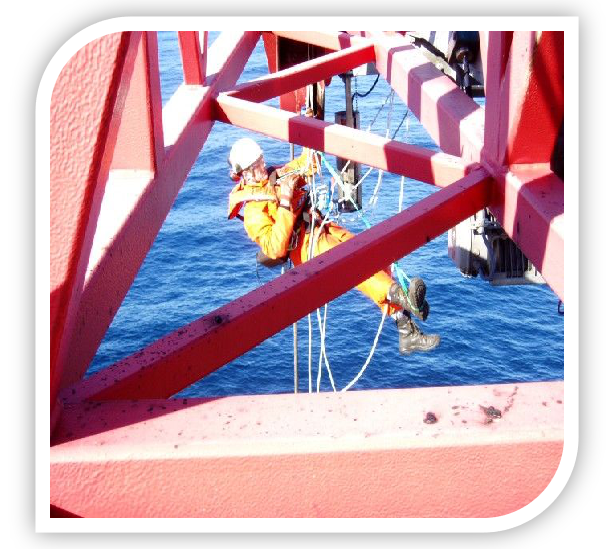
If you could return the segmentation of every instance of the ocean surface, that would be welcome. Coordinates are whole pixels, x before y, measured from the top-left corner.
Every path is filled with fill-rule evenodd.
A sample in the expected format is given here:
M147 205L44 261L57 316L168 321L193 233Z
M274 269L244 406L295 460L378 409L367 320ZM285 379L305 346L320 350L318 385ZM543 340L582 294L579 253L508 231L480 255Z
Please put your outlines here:
M394 322L386 320L370 364L351 390L563 380L564 348L564 317L558 313L558 298L546 284L494 287L481 278L464 278L447 253L447 232L398 262L408 276L422 276L427 283L431 313L422 330L441 334L441 346L432 352L403 356L398 353L398 336ZM227 219L227 198L233 184L228 177L226 158L233 142L244 135L256 138L264 149L267 163L280 164L289 160L290 145L221 123L216 123L88 370L88 375L132 354L161 337L281 275L281 268L269 269L256 264L257 245L249 240L240 221ZM290 326L230 363L177 394L181 397L194 397L293 392L294 383L293 366L293 332ZM344 387L355 377L367 359L381 319L379 309L358 291L352 290L328 304L326 328L326 350L337 389ZM396 139L433 150L438 150L412 113L404 119L406 110L399 99L382 107L391 89L382 77L370 94L358 100L362 128L381 135L397 132ZM376 169L363 182L363 214L373 225L398 212L401 177L384 173L375 203L369 203L379 178ZM183 79L176 33L162 32L158 35L163 104L167 102ZM299 391L308 392L309 327L307 317L298 322ZM343 81L336 76L326 90L326 120L334 122L334 112L345 109ZM406 208L439 189L405 178L401 206ZM240 79L240 83L268 73L261 40ZM312 367L314 392L320 353L320 340L316 314L312 314ZM355 233L366 228L358 214L341 214L340 222ZM356 78L357 91L365 93L375 81L375 75ZM324 365L320 390L332 390ZM209 33L210 44L219 33ZM277 99L266 103L278 107Z

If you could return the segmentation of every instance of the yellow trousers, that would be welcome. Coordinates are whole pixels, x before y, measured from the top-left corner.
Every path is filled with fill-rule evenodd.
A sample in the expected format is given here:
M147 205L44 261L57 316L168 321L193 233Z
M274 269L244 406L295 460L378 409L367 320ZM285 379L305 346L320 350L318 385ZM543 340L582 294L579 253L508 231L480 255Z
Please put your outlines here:
M385 306L389 305L388 314L394 313L398 308L388 303L387 298L388 291L393 281L389 269L379 271L355 287L379 306L383 311ZM325 225L318 238L319 226L314 227L313 233L317 240L314 244L312 253L315 257L348 240L355 235L335 223ZM309 258L311 235L309 230L303 225L300 232L296 248L290 252L290 258L295 266L305 263Z

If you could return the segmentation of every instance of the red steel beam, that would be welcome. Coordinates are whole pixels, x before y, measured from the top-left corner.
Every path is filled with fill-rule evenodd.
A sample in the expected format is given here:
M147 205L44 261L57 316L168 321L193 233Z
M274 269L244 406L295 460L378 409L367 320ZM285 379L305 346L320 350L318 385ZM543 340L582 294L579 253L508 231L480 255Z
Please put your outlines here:
M503 124L507 128L509 109L509 97L501 97L501 87L505 76L510 47L514 32L480 32L480 42L484 75L485 94L486 98L483 161L492 166L493 171L503 164L505 145L500 145L500 129Z
M213 115L217 120L262 133L280 140L298 144L341 157L439 186L444 187L456 181L467 174L475 166L454 156L391 140L374 134L340 125L298 115L271 107L242 100L220 94L215 101Z
M484 81L484 90L487 95L490 87L493 92L499 93L500 84L506 69L509 52L514 32L510 31L480 31L480 52L482 60L482 69Z
M75 315L76 321L70 344L71 369L62 377L62 387L77 381L83 376L103 337L139 269L208 135L213 123L210 117L210 102L219 89L234 84L259 38L259 32L238 33L232 32L229 36L222 33L223 47L211 49L217 53L211 64L217 72L210 78L209 87L182 86L164 108L166 153L157 175L144 184L139 182L139 191L133 194L127 192L119 198L125 218L106 242L101 242L102 252L98 263L94 266L85 286ZM143 175L137 173L134 177L138 179Z
M495 517L518 511L539 496L549 484L559 465L563 447L564 382L363 391L337 393L237 396L214 399L188 399L76 403L65 409L50 451L50 503L56 508L76 516L93 517ZM424 423L428 411L436 417L436 423Z
M56 399L62 377L68 369L68 346L76 321L76 311L78 307L96 224L120 123L120 115L128 90L129 77L132 71L141 36L141 32L125 32L107 35L92 41L74 55L63 68L55 84L50 103L50 336L50 377L51 417L57 417Z
M549 162L562 118L563 99L562 34L543 32L538 42L536 33L515 32L511 38L509 34L489 35L487 110L488 147L484 147L484 111L456 87L452 81L443 75L403 38L386 36L381 33L367 33L376 43L377 67L443 150L483 164L495 175L498 182L497 199L488 205L508 234L540 271L555 293L563 298L563 185L543 164ZM512 172L505 164L510 161L541 164L523 169L522 174L512 165Z
M162 109L158 60L157 36L154 31L143 32L130 82L129 89L124 108L121 111L121 123L113 155L111 169L145 170L154 173L162 162L164 154L162 119Z
M178 31L178 38L183 68L185 84L192 85L204 85L206 76L207 44L208 31L202 31L202 46L198 31Z
M483 160L497 176L497 190L489 207L508 234L537 268L559 298L564 301L564 183L550 171L549 163L562 120L563 98L562 33L542 33L540 41L534 32L488 33L486 60L487 70L485 143ZM511 161L529 163L506 166Z
M256 80L238 86L233 90L227 91L226 94L235 98L258 102L262 102L328 78L374 60L375 56L373 45L367 44L355 46L336 52L330 53L283 70L268 75Z
M520 166L513 167L506 175L497 178L496 192L492 193L493 200L489 203L489 207L506 232L533 263L559 298L564 301L564 184L550 169L548 165L536 166Z
M501 92L509 107L509 124L501 124L501 136L500 141L505 147L504 164L511 164L549 163L553 152L563 118L564 99L563 94L563 45L564 40L562 31L548 32L515 32L511 47L510 56Z
M64 392L65 401L91 399L105 400L137 398L164 398L173 395L247 351L312 311L347 291L379 270L387 267L394 261L408 254L481 209L488 203L491 180L485 170L479 169L461 180L422 200L406 210L369 229L322 255L288 272L280 277L160 339L141 351L95 374Z

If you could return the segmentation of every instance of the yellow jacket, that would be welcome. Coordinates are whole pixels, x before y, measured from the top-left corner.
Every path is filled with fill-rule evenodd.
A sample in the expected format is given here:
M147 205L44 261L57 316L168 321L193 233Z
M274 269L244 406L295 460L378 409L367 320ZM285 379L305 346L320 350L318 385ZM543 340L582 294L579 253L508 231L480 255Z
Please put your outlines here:
M298 186L295 189L290 210L279 205L280 191L280 186L272 183L270 179L259 182L255 185L248 185L242 180L234 187L229 196L229 204L228 215L229 219L236 217L243 218L244 226L249 237L258 244L265 255L272 259L284 258L287 254L290 240L292 235L297 217L302 211L306 197L306 191ZM310 161L306 149L298 158L275 170L278 176L297 170L301 170L301 174L309 175L315 171L313 163L306 171L302 168ZM243 217L239 214L243 207L244 211Z

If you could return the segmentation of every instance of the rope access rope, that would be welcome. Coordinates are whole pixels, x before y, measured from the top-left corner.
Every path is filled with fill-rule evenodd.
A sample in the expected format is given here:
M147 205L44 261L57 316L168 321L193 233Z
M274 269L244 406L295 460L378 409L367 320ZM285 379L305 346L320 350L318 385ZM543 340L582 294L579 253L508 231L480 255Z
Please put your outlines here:
M382 316L375 338L370 352L368 357L363 366L359 372L351 382L345 387L340 392L344 392L351 388L360 378L363 374L367 367L375 351L379 337L381 333L385 319L388 315L388 304L382 309Z
M332 388L336 392L333 375L326 355L325 344L325 324L327 312L327 304L325 304L325 319L322 323L320 308L316 309L320 334L320 354L316 389L319 393L321 378L322 362L322 358L324 358ZM328 205L326 215L320 224L315 238L314 239L315 216L311 215L310 226L310 239L308 259L313 259L313 250L315 245L319 239L323 229L328 221L328 216L330 212L330 205L332 202L332 195L329 197L327 192ZM312 205L315 205L315 197L314 184L315 176L307 176L310 183L310 197ZM309 372L311 381L311 315L308 315L309 327ZM321 180L321 171L317 162L317 155L315 151L309 149L310 165L315 161L318 167L318 171ZM312 384L310 380L310 393ZM348 162L345 167L350 163Z
M393 262L392 268L395 273L403 291L407 295L410 279L404 271L400 267L397 262ZM394 104L394 93L392 89L389 95L380 108L369 127L368 132L379 115L384 105L390 101L390 106L387 121L386 137L388 138L389 134L393 108ZM378 181L369 202L373 209L377 202L377 194L381 186L383 170L379 169ZM335 180L342 186L341 178L335 172L322 153L319 154L323 162ZM349 199L352 203L360 218L367 228L372 228L369 222L358 208L352 197L348 195ZM394 140L397 134L408 114L409 109L407 109L401 121L397 127L391 139ZM402 196L400 196L399 205L399 211L401 211L402 203ZM370 173L370 169L357 185L362 183L365 177ZM402 176L401 185L403 189L404 179Z
M312 328L311 313L307 314L308 320L308 392L312 394ZM312 99L309 87L307 88L306 109L311 108L313 113L313 105L310 100ZM307 176L307 181L309 185L311 203L313 204L314 191L313 186L311 183L311 176ZM308 259L311 259L313 250L313 239L311 238L310 241L310 247L308 255ZM311 215L310 224L310 232L313 237L313 229L314 219ZM311 153L309 150L310 160L311 162Z
M332 389L336 392L334 380L325 347L327 304L324 306L324 319L321 318L320 308L316 309L321 344L316 385L316 391L320 392L323 358L326 365ZM325 225L330 222L329 218L332 207L332 193L327 185L325 198L326 210L325 215L314 238L315 219L312 214L310 221L310 241L308 259L313 259L313 251L315 243L319 238ZM361 369L351 382L340 391L344 392L351 388L360 378L368 366L374 354L383 326L384 320L388 315L389 309L387 304L382 310L382 317L369 354ZM342 185L340 174L344 173L350 163L349 159L338 174L332 167L322 152L309 149L310 161L315 157L317 163L317 154L338 185ZM379 109L366 131L369 132L386 103L390 100L390 107L388 115L386 135L387 139L390 132L390 126L394 101L394 93L392 89L388 96ZM312 333L311 314L308 314L309 339L308 350L309 355L308 360L309 393L313 392L312 383ZM407 284L409 278L398 265L395 261L392 266L396 273L403 291L407 294ZM369 203L374 207L377 202L377 195L381 186L383 170L380 169L377 183ZM316 206L315 185L315 178L312 174L308 178L312 208ZM351 196L348 197L367 228L371 227L369 221L364 217ZM399 202L399 213L402 208L402 200L404 181L404 175L401 179ZM408 113L407 109L391 139L394 140ZM360 185L374 168L370 167L366 174L360 179L356 186ZM322 180L320 168L321 164L317 164L320 177ZM375 83L366 95L371 92L377 82L377 78ZM312 98L308 95L308 101Z
M319 393L321 377L321 364L322 358L324 358L334 393L336 390L332 373L325 349L325 322L321 324L319 309L317 310L321 339L321 346L319 367L317 383L317 390ZM383 308L382 318L375 336L374 341L369 354L365 362L356 376L342 391L346 391L354 385L360 378L368 366L374 354L383 326L384 320L388 312L388 306ZM339 176L332 167L322 153L319 153L321 159L331 174L335 179L340 180ZM320 226L317 235L316 240L318 239L325 224L327 221L328 211ZM369 221L363 218L366 224L370 227ZM356 203L350 198L355 208L357 208ZM312 256L312 249L310 249L310 259ZM314 237L312 232L311 238ZM360 210L357 210L360 215Z

